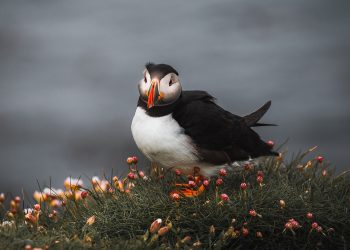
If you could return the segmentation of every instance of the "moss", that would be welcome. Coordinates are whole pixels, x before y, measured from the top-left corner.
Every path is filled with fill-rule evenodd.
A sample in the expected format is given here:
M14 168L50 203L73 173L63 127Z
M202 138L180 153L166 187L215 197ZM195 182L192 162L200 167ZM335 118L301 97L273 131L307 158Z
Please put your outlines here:
M57 223L48 217L53 208L42 204L42 213L38 224L33 226L26 224L21 213L15 215L16 222L12 228L2 226L0 230L0 249L21 248L28 244L32 246L63 249L96 248L136 249L155 248L187 248L194 247L210 249L231 248L258 249L313 249L344 248L350 244L350 211L350 177L346 174L336 176L334 171L325 163L304 160L305 154L300 154L288 163L284 163L282 158L266 158L248 167L238 167L223 177L223 185L215 187L216 177L212 178L206 191L197 197L181 197L179 201L173 201L168 194L175 189L174 182L187 181L185 176L177 176L170 171L159 177L152 177L145 180L141 178L130 181L135 185L129 193L122 192L111 183L112 189L103 193L92 188L88 190L88 197L82 200L68 199L65 206L59 209ZM151 223L157 218L161 218L164 226L168 225L169 232L162 236L148 232ZM292 217L301 226L285 230L285 225ZM258 171L262 171L264 175L262 186L256 180ZM229 196L229 201L221 201L220 196L223 192ZM93 215L96 220L90 225L85 222ZM241 181L249 185L245 191L240 188ZM311 229L312 222L317 222L321 228ZM305 217L309 211L314 215L312 220ZM249 213L252 208L258 214L252 217ZM6 213L2 212L2 221L8 220ZM280 200L284 200L285 206L281 205Z

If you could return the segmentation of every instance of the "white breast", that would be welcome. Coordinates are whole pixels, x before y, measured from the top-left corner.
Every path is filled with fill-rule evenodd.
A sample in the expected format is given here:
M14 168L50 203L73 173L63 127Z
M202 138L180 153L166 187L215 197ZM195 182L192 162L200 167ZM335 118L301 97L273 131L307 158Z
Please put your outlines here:
M181 165L195 165L198 160L197 153L191 141L190 137L184 134L183 130L176 121L173 119L171 114L160 117L152 117L147 114L144 109L138 107L136 110L131 127L133 137L138 147L143 153L147 157L152 161L159 163L165 167L177 167Z

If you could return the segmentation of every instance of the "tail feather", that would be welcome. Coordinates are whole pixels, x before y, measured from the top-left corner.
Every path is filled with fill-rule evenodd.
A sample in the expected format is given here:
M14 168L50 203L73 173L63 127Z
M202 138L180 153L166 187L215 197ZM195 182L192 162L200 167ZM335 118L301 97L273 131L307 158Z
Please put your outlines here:
M250 127L254 127L267 126L279 126L277 124L265 123L255 123L255 124L250 126Z
M250 114L243 117L244 122L250 127L263 126L275 126L274 124L270 124L258 123L258 122L268 110L269 109L271 105L271 101L269 101L264 104L264 105L254 112Z

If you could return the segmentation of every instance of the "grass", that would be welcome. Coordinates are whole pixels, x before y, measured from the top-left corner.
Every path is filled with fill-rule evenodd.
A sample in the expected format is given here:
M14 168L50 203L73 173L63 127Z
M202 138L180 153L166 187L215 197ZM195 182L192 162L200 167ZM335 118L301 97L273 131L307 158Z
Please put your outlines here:
M40 207L36 206L29 217L20 207L23 202L15 198L10 202L10 207L2 207L0 214L0 249L30 249L36 247L54 249L105 248L126 249L152 249L156 248L177 249L203 248L208 249L294 249L346 249L350 243L350 176L346 173L338 175L321 159L308 159L307 152L297 156L288 163L284 162L283 157L261 159L258 163L244 163L233 170L211 179L205 191L197 197L183 197L169 194L176 189L174 182L187 182L189 177L171 172L143 177L143 172L137 171L134 165L128 178L120 179L116 177L106 180L93 179L90 188L86 189L75 179L67 179L65 183L66 191L54 190L37 193L35 197ZM162 225L150 227L151 223L160 217ZM217 186L216 181L220 177L223 181L222 185ZM243 182L247 184L247 189L240 188Z

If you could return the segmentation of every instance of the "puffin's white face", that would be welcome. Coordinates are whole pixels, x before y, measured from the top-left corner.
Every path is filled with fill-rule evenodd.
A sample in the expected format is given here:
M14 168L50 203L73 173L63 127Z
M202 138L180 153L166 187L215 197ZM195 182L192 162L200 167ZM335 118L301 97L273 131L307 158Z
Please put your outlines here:
M140 81L138 87L140 95L143 101L147 102L147 107L151 108L154 106L163 106L168 105L173 103L180 97L182 90L178 75L174 73L169 73L164 76L159 80L161 74L157 74L157 72L150 74L146 68L143 73L144 73L144 77Z

